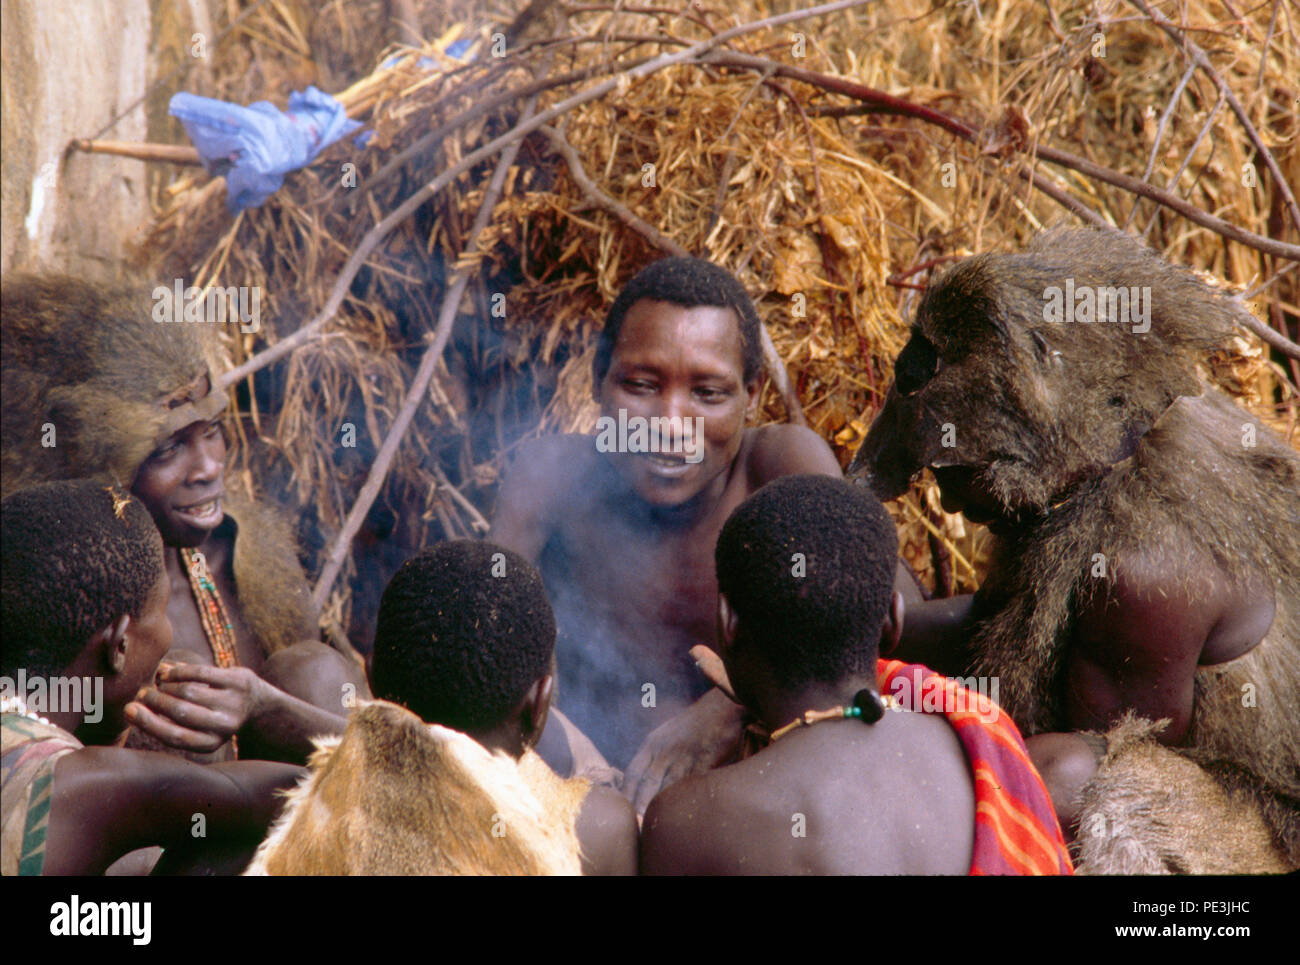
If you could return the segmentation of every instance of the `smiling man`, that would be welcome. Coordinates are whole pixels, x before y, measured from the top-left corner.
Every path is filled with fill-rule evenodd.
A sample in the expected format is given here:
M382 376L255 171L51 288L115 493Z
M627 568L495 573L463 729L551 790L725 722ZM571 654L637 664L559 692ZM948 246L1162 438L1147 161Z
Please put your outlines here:
M2 322L4 395L3 486L6 494L39 481L91 477L127 488L146 506L162 536L169 583L167 614L175 631L170 661L246 668L319 708L341 715L344 683L366 695L363 668L320 642L317 615L287 527L271 509L225 490L226 443L220 418L229 399L216 388L204 325L164 325L150 319L148 290L125 285L99 285L61 276L16 276L5 283ZM175 710L201 724L206 712L155 695L149 706L136 708L154 735L167 734L198 751L197 739L158 716ZM215 685L193 683L174 694L211 706L225 699ZM229 742L207 759L228 760L236 751ZM279 747L261 747L263 753L279 753ZM250 744L263 736L246 734Z
M759 318L744 288L727 271L697 258L670 258L650 264L630 281L612 305L593 360L593 393L601 408L601 426L616 431L542 438L521 449L500 494L490 539L538 563L559 622L557 703L616 766L628 769L626 790L641 811L661 786L727 759L742 729L739 709L705 682L689 654L691 646L713 642L717 594L713 550L724 520L747 496L772 479L794 473L841 474L829 445L807 428L787 424L745 428L756 408L761 366ZM637 443L637 427L645 429L645 444ZM658 445L648 446L656 426Z
M0 702L3 793L0 798L0 867L5 875L84 875L101 873L126 852L159 845L218 860L225 854L250 854L302 771L286 764L244 761L202 767L169 755L123 749L116 745L140 688L150 680L173 638L167 615L168 588L160 539L141 503L115 487L86 479L38 484L0 502L0 624L5 642L0 664L5 679L98 681L94 712L80 702L30 700L23 694L6 694ZM205 832L195 836L200 817Z

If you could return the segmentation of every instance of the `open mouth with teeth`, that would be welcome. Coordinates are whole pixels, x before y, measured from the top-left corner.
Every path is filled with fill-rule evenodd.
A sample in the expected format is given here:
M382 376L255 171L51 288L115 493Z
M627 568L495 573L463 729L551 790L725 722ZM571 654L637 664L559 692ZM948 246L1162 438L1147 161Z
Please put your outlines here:
M643 455L652 474L666 478L674 478L682 475L690 469L691 465L684 456L670 455L655 453L647 453Z
M199 528L213 528L222 520L222 500L220 495L201 502L175 508L173 513L190 525Z

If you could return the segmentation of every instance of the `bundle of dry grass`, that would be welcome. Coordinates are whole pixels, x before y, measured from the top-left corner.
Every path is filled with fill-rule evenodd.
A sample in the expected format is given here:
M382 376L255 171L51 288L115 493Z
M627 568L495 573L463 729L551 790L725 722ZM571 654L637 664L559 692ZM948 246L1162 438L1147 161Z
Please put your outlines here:
M207 285L261 285L268 322L256 333L227 332L231 359L248 375L238 386L241 478L298 504L314 523L323 598L340 564L350 580L333 591L331 613L346 621L350 588L368 598L401 558L432 541L481 531L505 460L520 440L535 433L591 429L589 356L607 307L628 276L666 250L686 250L732 269L753 295L808 422L848 461L880 404L918 292L932 269L969 252L1017 248L1043 225L1079 218L1130 227L1168 257L1258 293L1253 304L1279 333L1298 315L1294 266L1300 219L1286 185L1300 183L1296 109L1300 56L1292 10L1277 2L1234 15L1205 0L1184 4L1186 22L1170 31L1137 7L1086 3L995 0L915 12L907 0L883 0L736 35L691 53L724 31L795 9L795 3L640 3L331 3L315 19L307 3L274 3L250 16L233 52L216 66L217 95L235 97L251 74L284 79L283 90L243 91L245 100L285 94L290 84L338 77L348 45L311 42L313 23L346 24L357 80L337 96L376 133L365 151L337 144L260 208L229 218L220 181L191 176L169 186L144 254L161 274ZM942 593L976 586L981 566L980 532L939 511L932 484L920 484L896 511L905 556ZM1267 421L1294 438L1299 375L1244 336L1233 354L1208 360L1215 377ZM498 192L488 190L498 153L473 153L528 120L532 125ZM418 46L373 50L395 8L429 40ZM311 320L312 335L271 368L257 353L285 340ZM764 421L794 414L770 379L761 395ZM467 37L476 43L463 60L446 55L448 44ZM391 467L371 465L390 433ZM409 430L398 413L413 387ZM1182 54L1173 37L1193 39L1197 52ZM352 566L349 548L380 565ZM436 328L447 347L426 351Z

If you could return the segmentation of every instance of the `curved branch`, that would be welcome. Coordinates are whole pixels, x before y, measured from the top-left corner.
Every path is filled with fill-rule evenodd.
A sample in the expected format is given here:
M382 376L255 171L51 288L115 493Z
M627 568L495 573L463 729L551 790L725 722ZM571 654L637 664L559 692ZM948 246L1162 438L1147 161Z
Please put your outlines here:
M336 537L312 594L315 605L322 609L364 520L380 491L393 461L420 405L425 399L429 384L448 340L471 273L468 269L460 269L446 291L431 342L421 358L420 364L394 421L382 443L365 481L340 531ZM477 248L480 236L490 221L508 173L523 142L516 140L502 153L470 230L463 254L468 254ZM525 108L525 118L533 116L538 95L534 94Z
M1253 233L1209 214L1169 192L1141 180L1095 163L1072 153L1039 143L1033 147L1033 154L1045 161L1075 170L1087 176L1164 205L1191 221L1231 240L1290 261L1300 261L1300 245L1290 244ZM870 104L879 109L874 112L912 117L934 125L969 143L979 145L979 134L977 130L949 115L846 79L799 68L757 56L726 51L712 54L705 61L720 66L733 66L751 70L774 69L777 74ZM1047 182L1034 181L1034 185L1065 205L1064 192Z
M1239 310L1235 314L1235 319L1242 327L1247 329L1268 345L1290 358L1300 360L1300 346L1255 317L1241 302L1233 299Z
M1174 24L1152 9L1145 0L1128 0L1132 4L1144 12L1152 22L1181 46L1195 64L1208 75L1236 115L1248 137L1264 161L1285 204L1296 229L1300 233L1300 209L1276 161L1247 115L1245 109L1220 73L1214 68L1203 50Z

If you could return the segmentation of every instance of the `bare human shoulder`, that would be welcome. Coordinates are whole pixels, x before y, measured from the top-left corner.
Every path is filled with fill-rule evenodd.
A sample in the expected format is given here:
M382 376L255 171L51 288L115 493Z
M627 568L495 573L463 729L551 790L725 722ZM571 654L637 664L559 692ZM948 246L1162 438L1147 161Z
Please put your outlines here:
M637 873L637 854L638 830L635 813L629 801L622 795L608 787L597 785L591 788L582 804L575 829L581 845L583 874L593 876L631 876Z
M772 424L753 429L748 455L748 471L751 490L756 490L766 483L783 476L801 474L822 474L837 477L842 475L841 467L829 445L815 432L807 427L788 424Z
M1094 593L1080 609L1068 663L1066 692L1068 721L1073 729L1106 729L1129 707L1153 721L1168 717L1172 721L1159 738L1166 743L1180 743L1191 723L1194 699L1194 676L1198 665L1225 662L1245 653L1261 641L1272 623L1276 606L1271 587L1245 585L1228 577L1213 560L1203 554L1147 553L1139 550L1114 561L1112 579Z
M554 529L562 503L580 489L583 480L593 467L594 444L591 436L565 434L541 437L521 444L506 472L498 497L487 539L516 552L535 563L540 556Z
M788 424L772 424L751 430L752 440L748 449L748 490L752 493L774 479L787 475L822 474L838 478L842 476L842 470L831 448L822 437L807 427ZM903 594L905 603L910 606L924 600L914 573L900 560L897 567L896 589Z
M639 854L639 873L643 875L703 875L719 873L712 848L720 837L713 832L714 817L730 811L727 775L730 767L683 779L667 788L653 799L646 811L641 832Z

